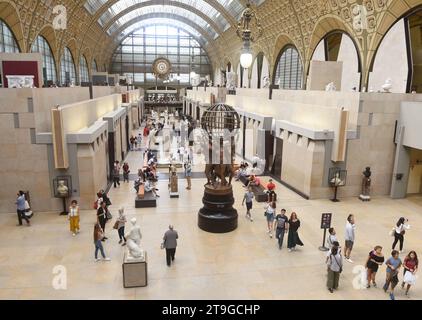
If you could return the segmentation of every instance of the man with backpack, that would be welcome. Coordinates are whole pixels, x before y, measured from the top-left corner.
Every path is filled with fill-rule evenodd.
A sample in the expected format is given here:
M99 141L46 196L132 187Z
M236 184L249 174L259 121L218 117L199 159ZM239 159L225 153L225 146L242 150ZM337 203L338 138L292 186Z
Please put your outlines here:
M275 217L274 226L275 231L276 235L276 239L278 240L279 249L281 250L283 244L284 236L288 231L288 222L289 218L286 215L286 210L282 209L280 214L279 214Z

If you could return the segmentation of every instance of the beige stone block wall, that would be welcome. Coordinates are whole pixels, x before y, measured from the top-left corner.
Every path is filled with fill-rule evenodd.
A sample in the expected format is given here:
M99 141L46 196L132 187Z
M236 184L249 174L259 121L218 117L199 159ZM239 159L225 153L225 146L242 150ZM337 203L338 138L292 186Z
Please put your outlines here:
M128 146L127 145L126 128L126 117L122 117L120 121L120 124L122 137L121 142L122 140L121 147L121 152L126 152ZM129 132L130 134L130 129ZM123 158L122 161L124 160ZM130 124L130 121L129 122Z
M92 205L96 198L96 194L100 189L104 189L107 184L106 161L106 146L107 140L104 135L100 138L92 145L78 145L78 151L79 185L80 196L79 199L81 209L86 210L92 209Z

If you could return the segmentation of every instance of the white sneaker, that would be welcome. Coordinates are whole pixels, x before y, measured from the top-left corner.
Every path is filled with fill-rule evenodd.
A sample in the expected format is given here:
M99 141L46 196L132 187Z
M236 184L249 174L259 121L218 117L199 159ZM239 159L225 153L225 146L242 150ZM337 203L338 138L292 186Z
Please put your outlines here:
M75 235L77 234L73 233L73 237L77 236Z
M109 258L104 258L103 261L104 261L108 262L112 260Z
M288 249L288 252L292 252L292 249Z
M270 238L274 238L273 237L272 233L269 234Z
M346 258L346 261L350 262L348 263L353 263L353 262L350 258Z
M250 221L253 222L254 221L252 217L250 217Z

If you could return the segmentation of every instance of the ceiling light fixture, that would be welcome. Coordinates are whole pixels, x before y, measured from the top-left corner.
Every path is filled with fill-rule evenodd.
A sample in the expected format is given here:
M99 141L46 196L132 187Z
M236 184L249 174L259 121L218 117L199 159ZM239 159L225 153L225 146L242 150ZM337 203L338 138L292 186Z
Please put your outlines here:
M237 35L241 38L243 42L243 46L241 51L240 62L244 69L248 69L252 66L253 60L253 55L251 47L251 43L255 41L261 37L263 33L263 29L255 11L251 7L250 1L248 2L244 11L243 11L237 27ZM253 37L251 28L253 18L255 22L257 32Z

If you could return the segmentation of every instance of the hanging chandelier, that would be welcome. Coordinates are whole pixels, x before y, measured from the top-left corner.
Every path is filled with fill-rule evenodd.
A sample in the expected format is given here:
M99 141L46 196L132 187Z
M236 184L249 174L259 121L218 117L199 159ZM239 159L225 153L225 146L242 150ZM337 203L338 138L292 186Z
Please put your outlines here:
M240 62L244 69L249 69L253 62L253 56L251 47L251 43L255 41L261 37L263 33L263 29L255 11L251 7L250 1L248 2L244 11L243 11L237 27L237 35L241 38L243 42L243 46L241 51ZM252 23L253 19L255 21L256 29L256 34L252 35Z

